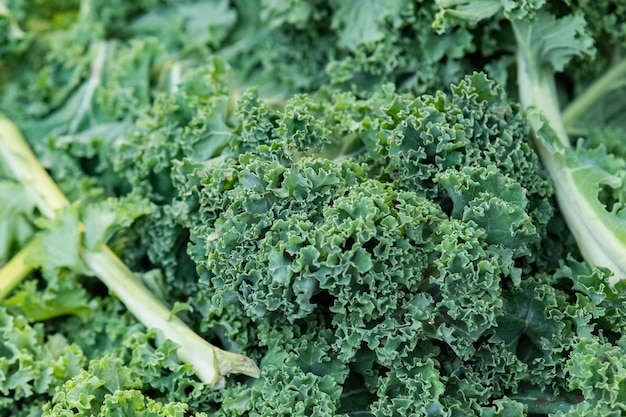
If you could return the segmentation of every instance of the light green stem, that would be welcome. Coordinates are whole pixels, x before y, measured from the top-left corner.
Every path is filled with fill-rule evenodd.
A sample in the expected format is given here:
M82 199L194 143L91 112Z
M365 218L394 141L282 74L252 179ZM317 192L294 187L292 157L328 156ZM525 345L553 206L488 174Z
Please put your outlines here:
M67 207L70 203L38 161L23 138L16 126L8 120L0 118L0 157L6 170L11 173L27 192L33 200L40 211L46 217L53 218L57 210Z
M225 376L231 373L239 373L259 378L260 371L254 362L245 356L224 351L212 345L200 337L183 322L172 314L133 274L127 267L106 245L99 250L94 252L83 251L82 257L92 271L126 306L145 326L158 330L163 338L169 339L179 345L178 354L182 361L191 365L201 380L215 388L223 386ZM40 164L15 125L8 120L0 119L0 157L11 173L28 191L35 201L40 211L48 217L54 218L58 210L67 207L70 203ZM23 256L19 256L17 260L12 260L3 268L12 265L6 272L9 283L16 281L27 269ZM8 276L12 271L16 276Z
M519 48L517 56L519 89L522 103L528 114L529 123L537 136L545 121L556 138L535 141L535 144L542 163L552 179L558 204L569 228L575 238L583 256L591 264L608 268L614 272L613 280L626 278L626 248L616 235L613 229L604 222L603 213L598 212L589 199L583 193L580 186L573 176L573 171L564 167L562 161L571 146L558 104L553 70L534 61L534 55L527 48L529 44L528 40L523 38L514 23L513 27Z
M177 352L181 360L193 366L194 370L201 379L215 388L220 388L224 383L224 376L233 373L240 373L254 377L259 377L259 370L253 361L242 355L227 352L211 345L190 329L187 325L174 315L137 279L127 267L107 246L96 252L84 251L82 256L89 267L101 280L127 307L135 317L147 327L159 330L159 337L170 340L180 346Z
M25 32L21 29L13 15L9 11L6 0L0 0L0 16L8 18L9 26L9 35L14 39L21 39L25 37Z
M81 123L89 113L91 109L93 100L97 89L101 84L108 47L107 43L103 41L96 43L93 48L95 52L95 57L93 61L89 78L85 85L85 88L78 108L68 127L68 132L72 134L77 132Z
M621 78L624 83L626 76L626 59L623 59L590 85L585 91L567 106L562 113L562 119L563 123L568 129L600 98L616 86Z
M543 66L537 62L528 39L523 39L523 36L516 24L512 25L517 41L518 48L517 55L517 60L518 82L521 103L526 109L535 108L539 110L548 121L551 127L554 129L559 141L563 147L567 147L571 146L567 133L563 124L555 87L553 73L551 69Z
M36 240L32 240L25 246L4 265L0 270L0 300L5 298L14 288L32 272L33 266L27 263L26 260L30 251L36 244Z

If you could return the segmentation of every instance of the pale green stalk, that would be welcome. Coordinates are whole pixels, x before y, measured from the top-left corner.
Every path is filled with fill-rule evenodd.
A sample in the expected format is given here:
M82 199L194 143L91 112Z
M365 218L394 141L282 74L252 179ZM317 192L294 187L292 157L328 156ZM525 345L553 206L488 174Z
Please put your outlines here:
M83 259L95 275L99 277L117 296L126 306L132 314L148 328L158 329L159 343L164 339L169 339L180 346L177 352L182 361L191 365L202 380L217 389L224 385L224 376L233 373L239 373L258 378L259 372L254 362L247 357L222 350L211 345L198 335L179 319L166 307L137 279L123 262L107 247L104 247L98 251L84 251L82 255Z
M16 39L20 39L24 38L25 34L9 11L6 0L0 0L0 16L8 17L9 23L9 33L12 38Z
M180 346L177 352L182 361L191 365L201 380L215 388L223 386L225 376L231 373L239 373L258 378L260 372L255 363L245 356L224 351L210 344L199 336L177 317L148 290L107 246L103 246L99 251L83 251L82 257L91 270L126 306L146 327L158 330L159 338L168 339ZM9 171L28 191L42 214L51 218L55 216L57 211L71 204L40 164L26 143L15 125L7 120L0 119L0 159ZM28 272L24 263L24 256L18 254L18 259L10 262L3 268L2 276L8 280L7 288L24 277Z
M89 78L84 87L84 91L78 108L68 127L69 133L76 133L85 117L88 116L92 106L93 97L101 83L108 47L106 42L102 41L95 44L93 48L95 55L92 65Z
M49 218L53 218L56 212L70 204L68 200L43 168L22 137L16 126L8 120L0 118L0 159L6 171L11 173L27 192L43 215Z
M583 93L570 103L562 112L562 122L567 127L576 123L579 118L605 94L615 88L622 86L626 84L626 59L624 59L617 64L587 87Z
M24 247L5 264L0 269L0 300L5 298L16 286L32 272L33 266L26 262L26 259L35 242L32 240Z
M538 135L543 123L547 122L549 128L556 136L555 140L537 140L535 144L540 157L554 184L557 201L570 230L573 234L584 258L594 265L608 268L614 272L613 281L626 278L626 245L621 241L616 232L616 222L609 213L600 211L593 203L598 203L584 194L581 186L574 177L576 170L564 166L565 155L571 147L558 103L552 68L536 63L534 53L528 49L531 45L531 40L523 39L515 24L513 26L518 42L517 62L518 66L518 82L521 100L528 113L531 126Z

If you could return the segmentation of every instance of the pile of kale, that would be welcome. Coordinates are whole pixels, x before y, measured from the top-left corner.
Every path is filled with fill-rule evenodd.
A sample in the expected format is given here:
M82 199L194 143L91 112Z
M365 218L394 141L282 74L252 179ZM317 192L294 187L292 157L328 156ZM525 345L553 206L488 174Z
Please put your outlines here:
M619 416L626 412L626 5L618 0L0 0L0 416ZM208 383L175 343L136 315L124 296L123 278L149 291L174 316L215 347L242 355L258 364L261 373L237 370L218 383ZM106 244L109 258L133 270L133 276L123 275L120 288L97 279L98 273L89 259ZM26 172L44 167L69 203L48 213L37 198L45 193ZM29 169L10 149L8 125L16 124L37 157Z

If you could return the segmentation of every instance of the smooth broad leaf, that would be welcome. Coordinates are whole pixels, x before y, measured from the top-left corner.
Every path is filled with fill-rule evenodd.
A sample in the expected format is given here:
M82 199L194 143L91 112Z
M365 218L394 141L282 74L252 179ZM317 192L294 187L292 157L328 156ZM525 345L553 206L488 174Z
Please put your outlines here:
M194 46L200 46L204 44L219 45L232 29L237 20L237 11L231 7L227 0L208 0L185 4L176 4L144 15L131 23L131 29L135 32L144 36L149 35L162 37L169 42L178 37L177 41L187 41L193 44L184 46L190 49Z
M358 377L351 378L348 378L343 385L343 390L339 400L341 405L338 412L343 413L351 417L372 417L373 415L369 410L369 406L376 398Z
M518 52L524 55L527 62L532 65L531 70L537 74L541 73L541 68L549 66L556 71L562 71L573 57L592 56L595 52L593 45L593 40L585 30L586 24L584 17L580 14L574 14L559 18L547 13L539 13L535 19L529 20L513 20L512 24L518 41Z
M96 204L85 205L82 209L81 218L84 224L84 231L82 240L85 247L89 250L97 250L108 242L111 237L121 228L127 227L131 224L138 218L151 212L153 208L150 202L144 199L131 195L131 196L119 199L107 199L100 203Z
M399 12L406 7L405 0L366 0L358 2L341 2L339 8L333 16L332 26L336 28L342 28L339 32L339 46L353 51L357 49L360 45L374 43L383 40L388 34L385 25L397 26L403 22L398 19Z
M44 229L34 237L38 242L25 261L36 268L43 267L47 269L64 268L80 271L87 272L87 268L84 264L80 256L80 225L78 213L79 207L75 205L58 213L54 219L40 219L37 224Z
M152 206L148 201L132 195L121 199L108 199L100 203L84 205L76 203L70 207L59 212L54 219L38 219L37 225L43 229L33 238L38 241L25 261L37 268L42 267L46 269L67 268L76 272L89 273L81 257L81 251L83 247L89 250L96 250L103 246L121 227L127 227L137 218L151 212Z
M501 11L503 17L510 20L533 20L538 12L545 4L547 0L436 0L439 11L432 25L440 31L446 31L449 27L459 23L463 24L476 25L478 22L489 19L493 20Z
M626 137L626 85L622 84L613 88L601 97L588 105L583 113L578 115L575 119L569 119L566 123L566 129L571 136L583 135L587 137L590 142L596 145L603 144L612 152L623 157L626 153L623 144Z
M38 288L38 283L34 280L29 280L16 290L12 296L2 303L8 307L16 308L31 321L41 321L67 315L86 315L91 309L90 296L85 289L74 276L64 271L46 271L45 276L47 284L45 289Z
M467 22L471 24L475 24L482 20L487 19L492 17L502 10L502 2L498 0L435 0L440 9L433 26L441 31L445 31L452 22L457 21Z
M557 307L554 291L551 287L533 281L522 282L521 288L503 292L505 314L498 318L498 326L492 339L494 342L503 341L511 351L516 352L520 359L530 362L545 351L553 337L560 335L565 331L565 324L549 312Z
M14 181L4 180L0 179L0 265L4 262L8 260L14 250L27 242L32 236L35 231L33 223L35 213L35 206L27 192L21 185Z

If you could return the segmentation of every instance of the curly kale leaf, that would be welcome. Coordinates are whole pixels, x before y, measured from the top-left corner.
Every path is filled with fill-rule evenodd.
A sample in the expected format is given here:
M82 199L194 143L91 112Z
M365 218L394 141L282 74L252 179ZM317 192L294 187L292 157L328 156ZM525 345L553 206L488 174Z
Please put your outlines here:
M469 408L477 415L520 414L526 405L511 396L536 381L530 378L525 356L519 357L515 346L494 338L503 317L511 318L514 301L507 294L520 292L538 260L554 271L555 267L535 252L542 246L552 214L551 188L540 172L537 156L526 142L524 120L496 86L479 73L454 86L451 92L411 99L388 90L363 100L345 93L299 96L287 102L284 110L271 108L253 93L243 94L236 126L222 156L203 162L189 158L175 169L174 184L181 197L173 201L180 224L190 232L189 255L198 268L200 287L190 303L203 313L205 327L218 326L214 333L226 346L235 346L259 358L268 371L264 378L281 378L282 351L297 351L301 359L296 366L320 377L334 375L347 394L332 401L348 413L349 391L363 391L365 400L357 406L375 413L439 410L443 413ZM421 391L425 368L432 370L432 396L411 404L394 400L405 380ZM305 362L311 351L301 345L303 340L325 340L315 348L316 367ZM549 382L563 389L564 384L555 373ZM464 375L474 375L475 387L471 389ZM255 402L234 402L253 410ZM483 404L497 398L499 402L491 408Z
M152 417L163 416L186 416L190 407L208 410L214 397L209 388L191 378L193 371L191 367L180 362L176 352L177 346L170 342L163 343L158 348L154 346L155 334L151 332L146 334L131 326L121 326L117 330L123 332L116 335L120 340L103 355L101 351L85 368L59 386L53 396L43 409L43 416L70 415L93 415L100 416L133 414ZM192 415L205 416L204 412ZM111 332L104 328L100 331Z
M85 355L78 345L68 343L67 339L60 334L48 334L42 323L33 325L23 315L10 313L3 306L0 310L0 333L1 337L0 348L0 408L3 413L12 413L22 408L26 409L27 403L45 401L54 393L56 387L68 379L79 373L85 362Z

